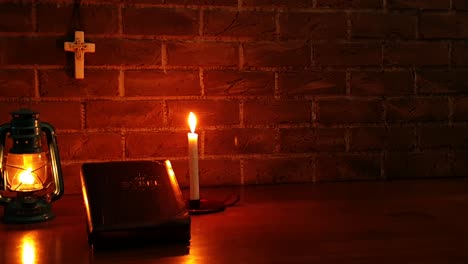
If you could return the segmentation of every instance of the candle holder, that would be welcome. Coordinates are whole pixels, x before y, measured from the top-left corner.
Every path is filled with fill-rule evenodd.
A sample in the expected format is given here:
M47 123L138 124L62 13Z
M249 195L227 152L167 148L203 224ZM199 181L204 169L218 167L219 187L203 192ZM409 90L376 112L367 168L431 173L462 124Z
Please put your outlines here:
M189 214L194 215L203 214L214 213L224 211L226 207L224 203L225 202L215 200L201 199L197 200L187 200L186 203L188 210Z

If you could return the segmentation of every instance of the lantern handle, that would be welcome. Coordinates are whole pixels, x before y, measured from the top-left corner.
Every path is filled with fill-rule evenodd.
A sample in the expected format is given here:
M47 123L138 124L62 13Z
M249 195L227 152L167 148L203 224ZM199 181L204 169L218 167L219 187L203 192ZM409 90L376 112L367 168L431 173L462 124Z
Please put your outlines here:
M11 127L9 123L7 123L0 126L0 174L2 182L0 182L0 185L1 189L5 190L6 182L6 180L3 174L4 172L3 164L4 158L4 149L6 140L6 136L8 132L10 132ZM0 196L0 205L4 205L10 202L11 198L2 197L1 193Z
M41 130L45 132L47 139L50 154L52 174L53 174L55 185L55 189L52 197L52 201L56 201L56 200L60 199L64 192L64 188L63 179L60 161L59 153L57 145L57 141L55 133L55 130L53 126L46 122L41 122Z

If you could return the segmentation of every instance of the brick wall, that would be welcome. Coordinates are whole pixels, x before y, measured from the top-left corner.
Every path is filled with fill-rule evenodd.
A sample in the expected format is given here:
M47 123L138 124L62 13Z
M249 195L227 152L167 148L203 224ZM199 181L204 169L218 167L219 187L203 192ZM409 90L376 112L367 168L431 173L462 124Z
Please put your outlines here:
M468 0L217 0L83 0L80 9L75 9L72 0L0 0L0 122L9 122L9 111L28 106L40 112L42 120L52 123L57 131L68 194L79 192L79 167L84 162L171 158L180 184L187 186L187 117L190 110L199 117L201 185L216 185L434 177L468 176L466 162L468 142ZM84 29L86 41L96 43L96 53L85 55L85 80L73 79L73 54L63 51L63 42L72 40L76 28Z

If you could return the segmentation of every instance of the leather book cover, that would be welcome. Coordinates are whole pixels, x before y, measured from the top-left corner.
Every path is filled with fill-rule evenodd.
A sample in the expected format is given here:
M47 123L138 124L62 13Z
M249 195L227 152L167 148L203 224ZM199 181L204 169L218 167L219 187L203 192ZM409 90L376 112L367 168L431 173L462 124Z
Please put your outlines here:
M83 195L87 216L88 235L90 244L113 247L117 244L133 244L140 241L166 242L183 241L188 242L190 238L190 218L181 192L169 161L121 161L117 162L83 163L81 170L81 178Z

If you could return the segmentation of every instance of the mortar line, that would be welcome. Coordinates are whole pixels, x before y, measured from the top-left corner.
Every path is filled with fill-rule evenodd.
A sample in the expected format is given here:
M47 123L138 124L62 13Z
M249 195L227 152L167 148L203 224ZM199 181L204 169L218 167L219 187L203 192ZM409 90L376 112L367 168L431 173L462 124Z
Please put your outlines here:
M274 74L274 98L278 100L280 99L281 91L280 92L279 81L279 74L280 73L276 72Z
M164 40L161 44L161 66L164 73L168 73L166 72L167 60L167 46L165 41Z
M200 67L199 70L199 78L200 92L202 97L205 96L205 92L204 77L204 71L202 67Z
M240 183L241 185L245 185L245 177L244 166L244 162L245 162L243 158L241 158L239 159L240 173Z
M199 11L199 23L198 34L199 36L203 36L204 34L204 11L205 10L201 9Z
M38 69L36 68L33 69L34 79L34 88L33 86L34 94L34 98L39 99L40 97L40 86Z
M124 97L125 95L124 78L124 70L122 69L119 70L118 83L118 93L120 97Z

